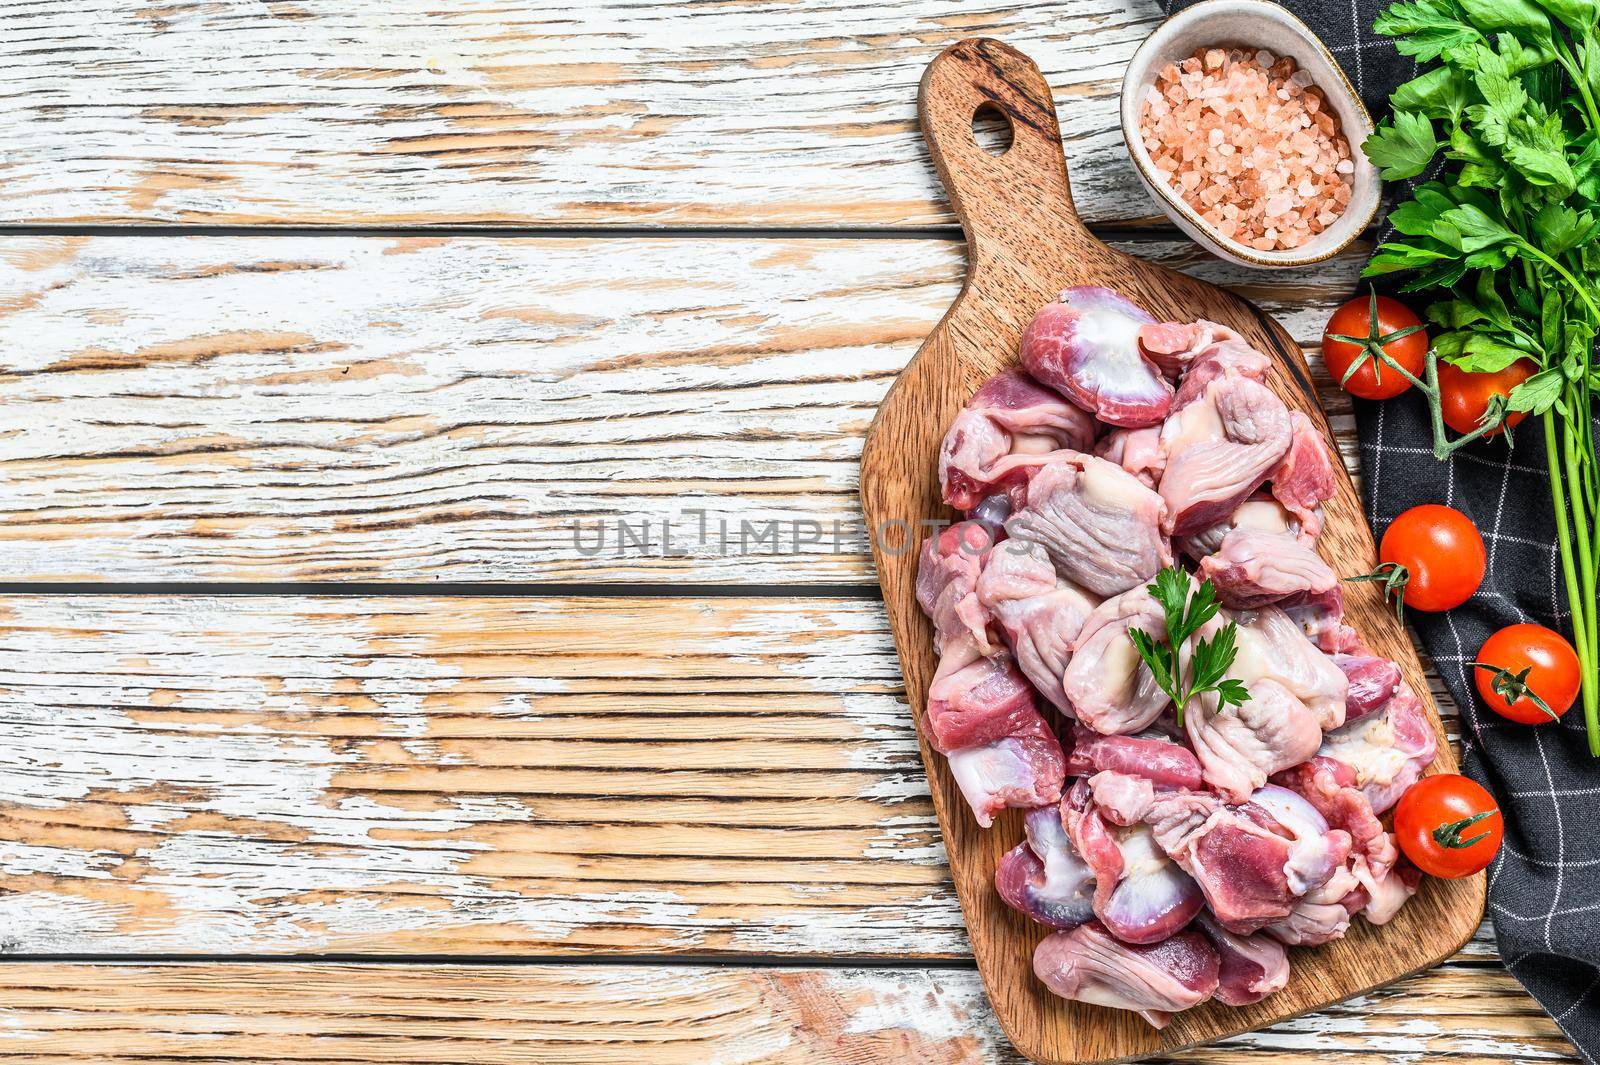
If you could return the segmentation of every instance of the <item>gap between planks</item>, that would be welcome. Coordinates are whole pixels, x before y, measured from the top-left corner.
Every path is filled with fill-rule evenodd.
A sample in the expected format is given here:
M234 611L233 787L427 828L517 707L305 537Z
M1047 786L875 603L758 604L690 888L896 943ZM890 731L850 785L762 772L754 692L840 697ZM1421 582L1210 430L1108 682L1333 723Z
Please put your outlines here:
M734 598L852 599L881 601L881 592L877 584L724 584L675 582L668 584L541 583L503 584L488 582L258 582L41 582L0 582L0 595L38 595L58 597L124 595L230 597L384 597L563 598L577 597L618 599L635 598L681 599Z
M892 954L831 955L827 954L630 954L626 953L560 954L536 953L509 955L420 952L389 955L341 952L250 953L73 952L12 955L0 954L0 967L36 964L61 964L198 965L234 963L271 966L344 965L395 967L414 965L437 965L509 968L537 966L654 967L748 970L788 969L880 969L976 972L976 961L968 954L939 957ZM1505 968L1496 960L1461 955L1444 963L1452 968L1498 970Z

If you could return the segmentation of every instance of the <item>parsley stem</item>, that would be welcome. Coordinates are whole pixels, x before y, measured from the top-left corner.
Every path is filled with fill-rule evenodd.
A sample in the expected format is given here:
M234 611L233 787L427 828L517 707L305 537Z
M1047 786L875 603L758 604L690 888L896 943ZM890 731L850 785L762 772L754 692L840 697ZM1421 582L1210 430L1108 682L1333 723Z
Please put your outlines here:
M1547 463L1551 483L1559 553L1562 561L1563 576L1571 613L1575 650L1578 656L1583 683L1584 716L1591 755L1600 757L1600 703L1596 702L1594 649L1589 639L1591 632L1587 619L1592 604L1585 604L1582 599L1572 551L1572 535L1568 526L1569 514L1561 467L1560 448L1556 431L1557 412L1553 406L1543 416Z
M1600 636L1597 632L1596 573L1596 567L1590 530L1595 516L1586 491L1588 481L1583 468L1586 460L1592 466L1594 453L1576 431L1579 425L1588 426L1588 410L1586 390L1568 382L1567 401L1573 412L1565 426L1564 453L1568 481L1573 489L1570 501L1578 556L1577 597L1582 603L1581 615L1576 600L1573 605L1574 634L1583 640L1576 647L1588 649L1588 667L1583 674L1583 703L1591 753L1600 754L1600 693L1593 674ZM1580 662L1584 661L1580 649Z
M1552 33L1557 61L1565 68L1571 81L1577 89L1586 110L1591 129L1600 130L1600 111L1590 90L1582 65L1573 55L1559 28L1552 26Z
M1569 284L1588 308L1595 321L1600 322L1600 309L1590 297L1586 290L1586 286L1576 278L1556 260L1525 240L1517 239L1517 245L1524 251L1532 255L1552 268Z

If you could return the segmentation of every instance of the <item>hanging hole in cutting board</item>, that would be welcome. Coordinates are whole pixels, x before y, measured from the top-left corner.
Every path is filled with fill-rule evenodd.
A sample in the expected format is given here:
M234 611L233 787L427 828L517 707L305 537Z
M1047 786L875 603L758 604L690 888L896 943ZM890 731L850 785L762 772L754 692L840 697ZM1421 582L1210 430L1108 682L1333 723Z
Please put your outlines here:
M975 142L992 156L1003 156L1011 148L1013 141L1013 131L1010 119L1002 110L992 103L986 102L978 106L973 116L972 129Z

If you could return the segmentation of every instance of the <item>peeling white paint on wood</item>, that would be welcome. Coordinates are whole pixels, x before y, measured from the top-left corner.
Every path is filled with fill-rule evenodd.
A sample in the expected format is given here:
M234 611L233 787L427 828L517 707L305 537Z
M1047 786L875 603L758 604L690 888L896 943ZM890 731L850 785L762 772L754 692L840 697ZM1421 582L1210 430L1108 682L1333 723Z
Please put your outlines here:
M12 950L28 953L480 950L484 951L693 950L787 953L963 954L966 949L880 603L829 599L15 596L0 615L0 716L9 739L0 755L0 918Z
M880 603L826 599L15 597L0 618L0 714L10 739L1 757L0 917L11 951L69 953L105 951L708 950L783 953L963 954L966 949ZM1492 944L1482 936L1466 955L1492 958Z
M498 2L494 0L295 0L286 3L40 0L0 6L0 55L12 90L0 99L0 223L137 222L357 225L523 224L546 225L913 226L953 222L923 148L915 117L917 85L926 64L946 45L975 34L1001 38L1033 56L1054 86L1080 211L1094 221L1155 217L1128 163L1114 112L1123 66L1160 15L1151 0L1055 0L1025 3L957 0L804 0L727 4Z
M966 950L880 605L871 602L790 600L77 597L11 597L0 619L0 714L9 740L0 754L0 918L10 950L24 953L361 951L728 951L750 953L960 954Z
M859 1065L866 1062L925 1062L931 1065L1023 1065L996 1024L973 970L863 969L547 965L335 964L103 964L11 963L0 970L0 1061L119 1065L214 1060L260 1065L315 1059L366 1065L403 1061L420 1065L535 1061L557 1065L634 1065L644 1059L669 1065ZM1576 1062L1571 1046L1504 972L1449 965L1345 1005L1167 1059L1188 1062L1257 1062L1267 1065L1450 1060L1470 1065L1515 1061Z
M317 580L873 582L855 494L860 442L885 389L956 295L964 267L961 246L944 240L498 239L29 237L0 242L0 388L0 537L7 580ZM1131 247L1257 298L1303 341L1317 340L1329 309L1350 291L1362 251L1294 282L1218 264L1182 242L1153 241ZM648 547L620 543L619 524L651 530ZM1337 426L1349 430L1348 405L1333 399ZM662 546L661 522L674 522L672 554Z
M15 952L239 951L620 952L965 956L965 942L879 607L855 601L472 600L18 597L0 605L0 819L0 951ZM954 242L897 240L334 240L22 238L0 241L0 522L9 579L871 581L858 536L838 556L780 542L767 555L585 558L570 545L570 518L667 518L686 501L747 520L850 518L859 439L882 391L956 293L963 264ZM945 42L982 32L1036 55L1058 93L1080 209L1094 221L1143 221L1153 212L1129 173L1112 114L1121 64L1154 19L1154 4L1080 0L979 7L950 0L677 6L372 3L40 3L0 8L11 96L0 95L0 222L908 226L952 221L921 148L911 103L922 66ZM532 966L10 965L0 975L0 1061L300 1060L393 1061L710 1062L1015 1061L971 971ZM1182 1057L1270 1061L1573 1060L1570 1046L1500 968L1486 926L1453 964L1356 1001ZM1136 248L1246 291L1309 343L1351 283L1361 252L1294 284L1223 268L1176 242ZM1350 408L1326 388L1348 462Z

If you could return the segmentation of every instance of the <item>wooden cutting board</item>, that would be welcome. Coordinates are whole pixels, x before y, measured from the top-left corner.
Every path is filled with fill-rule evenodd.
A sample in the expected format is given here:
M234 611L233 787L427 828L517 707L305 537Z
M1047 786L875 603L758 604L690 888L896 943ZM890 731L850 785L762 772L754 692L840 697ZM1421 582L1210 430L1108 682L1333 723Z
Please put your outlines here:
M1047 930L1006 907L993 888L997 859L1024 837L1021 813L1007 810L988 831L977 827L942 757L931 750L921 726L927 689L935 669L931 627L914 600L915 569L924 520L957 517L941 501L935 459L947 426L983 379L1017 361L1018 338L1035 311L1067 286L1098 283L1123 293L1161 319L1187 321L1203 317L1234 328L1277 363L1268 383L1291 407L1305 411L1326 435L1329 430L1301 352L1282 328L1251 303L1211 285L1111 249L1093 236L1075 214L1050 89L1028 57L992 39L970 39L948 48L929 67L921 83L919 115L930 153L968 240L969 268L963 291L883 400L864 447L860 491L875 558L950 864L982 978L1001 1025L1018 1050L1037 1062L1095 1062L1134 1058L1214 1040L1320 1008L1439 963L1470 939L1483 914L1485 888L1482 875L1454 882L1426 878L1418 894L1389 925L1377 929L1358 917L1346 938L1322 947L1292 949L1289 986L1255 1006L1236 1008L1213 1002L1183 1013L1160 1033L1131 1013L1065 1001L1051 994L1031 973L1031 952ZM1372 584L1345 585L1347 617L1377 652L1397 661L1424 702L1442 742L1431 772L1454 772L1457 766L1409 639ZM1353 484L1342 469L1318 548L1341 576L1370 570L1376 550ZM981 107L1000 111L1012 127L1012 145L996 156L975 141L972 120Z

